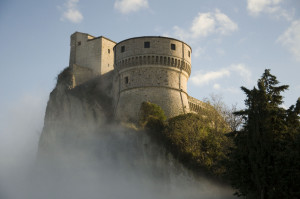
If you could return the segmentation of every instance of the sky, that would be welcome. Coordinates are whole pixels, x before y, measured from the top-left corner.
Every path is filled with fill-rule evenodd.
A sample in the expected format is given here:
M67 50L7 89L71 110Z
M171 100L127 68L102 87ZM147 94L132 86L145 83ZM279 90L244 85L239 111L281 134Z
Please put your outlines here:
M70 35L76 31L88 33L94 36L104 36L116 42L133 37L142 36L167 36L182 40L192 47L192 71L188 84L188 94L201 100L213 94L221 96L225 104L229 105L236 104L239 108L244 108L245 95L239 87L253 88L265 69L271 69L271 73L275 75L281 83L289 85L289 90L283 94L286 108L295 103L300 94L300 0L165 0L13 0L0 0L0 36L1 40L0 51L0 170L13 167L23 167L24 163L23 159L34 159L39 137L43 126L43 119L49 94L56 84L56 76L68 65L70 49Z
M76 31L88 33L95 36L105 36L117 42L136 36L166 36L176 38L184 41L192 47L192 72L188 85L188 94L201 100L211 94L221 95L225 103L229 105L237 103L241 107L243 107L245 96L240 89L241 85L251 89L267 67L282 83L290 86L289 90L284 93L286 108L297 101L300 91L300 81L298 77L300 70L300 0L213 0L208 1L200 0L189 0L185 1L173 0L84 0L53 0L49 1L41 0L29 0L25 1L9 0L1 0L0 5L0 36L2 40L0 47L0 75L1 107L7 107L12 103L29 96L38 98L47 96L54 87L57 74L68 66L70 35Z
M271 69L271 73L275 75L281 83L289 85L289 90L284 93L284 107L288 107L295 103L300 93L300 25L300 0L187 0L183 1L175 0L49 0L0 0L0 35L2 39L0 47L0 108L2 116L12 112L17 104L24 104L28 110L38 108L45 110L49 93L54 88L57 74L69 65L70 35L76 31L88 33L94 36L104 36L118 42L128 38L140 36L167 36L182 40L192 46L192 72L188 84L188 94L200 100L213 94L221 96L227 105L236 104L240 107L244 107L245 94L241 91L240 87L253 88L265 69ZM25 115L31 115L29 110Z

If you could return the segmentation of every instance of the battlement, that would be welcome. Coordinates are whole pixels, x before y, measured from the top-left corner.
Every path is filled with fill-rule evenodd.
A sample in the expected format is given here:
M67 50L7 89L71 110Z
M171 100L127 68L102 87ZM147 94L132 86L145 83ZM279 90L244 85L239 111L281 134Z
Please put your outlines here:
M192 112L199 113L204 110L206 109L206 110L212 107L209 106L209 105L197 99L190 96L188 96L188 101L191 113Z
M149 55L139 56L134 56L126 58L115 63L115 69L120 70L122 70L128 68L137 66L150 65L159 65L163 66L172 67L185 71L190 77L191 71L191 65L186 61L184 61L177 57L161 56L157 54L147 54Z
M75 32L71 37L70 67L73 73L73 85L76 86L82 84L92 78L101 77L108 72L112 78L110 84L113 101L114 112L116 119L133 121L137 120L141 103L147 101L157 104L165 111L167 117L171 117L190 112L199 112L206 107L205 103L191 97L187 93L187 82L191 72L191 56L192 50L190 46L184 42L173 38L154 36L134 37L117 43L103 36L97 37L84 33Z

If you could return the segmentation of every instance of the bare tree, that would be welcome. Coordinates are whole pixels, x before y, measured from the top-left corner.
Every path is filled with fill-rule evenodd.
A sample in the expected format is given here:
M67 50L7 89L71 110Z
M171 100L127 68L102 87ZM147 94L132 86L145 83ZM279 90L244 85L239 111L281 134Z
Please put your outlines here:
M224 103L223 98L221 95L214 94L210 94L210 97L208 98L204 98L203 100L204 102L209 104L214 107L217 112L222 116L229 126L232 131L236 131L241 129L242 127L243 120L242 116L233 114L237 111L238 111L237 104L232 104L234 105L229 106Z

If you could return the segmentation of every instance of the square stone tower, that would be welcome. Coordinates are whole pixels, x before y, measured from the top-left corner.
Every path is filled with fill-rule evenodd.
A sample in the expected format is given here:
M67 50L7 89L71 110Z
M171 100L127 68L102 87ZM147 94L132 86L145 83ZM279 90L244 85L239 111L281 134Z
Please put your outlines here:
M93 36L85 33L76 32L71 35L70 50L70 56L69 67L73 69L74 77L77 85L86 81L90 79L95 76L102 75L114 69L114 54L113 49L116 44L116 42L102 36L98 37Z

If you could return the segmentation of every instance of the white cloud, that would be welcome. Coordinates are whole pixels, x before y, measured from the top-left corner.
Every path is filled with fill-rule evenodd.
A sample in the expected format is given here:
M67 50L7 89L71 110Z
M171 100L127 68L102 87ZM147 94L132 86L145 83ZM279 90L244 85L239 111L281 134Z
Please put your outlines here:
M213 33L215 30L216 22L213 13L199 13L198 15L193 21L192 25L190 29L192 36L193 37L206 36L209 34Z
M230 66L225 68L221 68L221 69L217 71L213 71L205 72L200 71L194 75L190 78L192 83L196 85L201 86L207 85L213 82L214 82L213 88L216 89L220 89L221 87L219 83L216 83L216 81L222 79L222 78L232 76L230 75L235 74L235 78L241 77L240 78L245 81L246 81L247 84L251 84L253 82L252 79L252 75L251 71L247 68L245 64L241 63L239 64L233 64Z
M115 9L119 11L123 14L127 14L131 12L135 12L139 10L144 8L148 8L148 0L116 0L114 6Z
M222 69L218 71L212 71L204 73L199 72L195 75L191 77L191 82L195 84L195 85L202 86L208 84L213 81L221 78L225 76L230 76L230 71L227 69Z
M282 0L247 0L247 8L250 14L254 16L257 16L261 13L265 13L272 14L277 18L283 17L284 18L289 21L291 21L293 18L294 13L293 12L289 12L281 7L280 4L284 1Z
M173 28L175 36L185 40L189 38L194 38L205 37L210 35L215 34L227 35L237 30L238 30L238 25L234 22L226 15L219 10L217 9L216 8L215 12L199 13L198 14L193 20L191 27L187 31L177 26L174 26Z
M80 0L67 0L63 7L64 8L59 8L64 10L62 15L61 20L63 21L67 20L73 23L79 23L83 20L83 16L81 12L79 10L77 5L79 1Z
M238 25L231 20L228 16L222 13L217 9L215 15L216 21L217 21L219 26L216 28L216 32L220 33L221 34L226 35L237 30L238 29Z
M219 90L221 88L220 84L214 84L213 87L214 89Z
M293 54L296 59L296 60L300 62L300 20L299 20L292 22L291 26L277 39L277 42L279 42L285 47Z
M272 11L273 10L278 9L277 5L282 1L280 0L248 0L247 3L247 8L250 12L251 14L256 15L257 15L262 12L270 10Z

